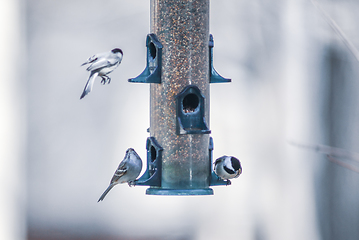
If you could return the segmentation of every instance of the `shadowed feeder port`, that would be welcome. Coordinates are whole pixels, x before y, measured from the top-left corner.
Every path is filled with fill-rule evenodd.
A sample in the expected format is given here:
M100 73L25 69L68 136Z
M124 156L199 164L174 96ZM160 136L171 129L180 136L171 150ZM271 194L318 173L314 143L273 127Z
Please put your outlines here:
M157 156L156 150L154 146L151 146L150 150L151 162L154 162L156 160Z
M161 83L161 79L162 59L162 45L155 34L148 34L146 40L147 53L146 60L146 66L142 73L138 76L134 78L132 78L128 80L129 82L140 83Z
M154 146L151 146L150 149L150 153L149 151L150 156L150 160L151 162L149 164L149 173L151 177L155 172L157 169L156 163L155 161L157 158L157 152Z
M183 105L183 112L186 113L192 113L198 110L199 101L198 97L194 94L189 94L184 97L182 105Z
M151 60L155 59L157 54L156 53L156 48L153 42L151 42L148 47L149 53L150 55L149 56L153 59Z
M155 46L153 42L150 42L148 46L149 58L149 65L148 63L149 70L151 74L153 73L157 66L156 58L157 54L157 51Z
M200 90L197 86L193 85L188 85L176 96L177 112L177 135L188 134L208 134L211 132L208 128L205 119L205 102L204 104L205 99Z
M136 185L143 185L157 187L161 186L161 181L162 159L162 154L163 148L159 145L154 137L148 137L147 140L146 146L147 152L147 168L144 174L136 181Z

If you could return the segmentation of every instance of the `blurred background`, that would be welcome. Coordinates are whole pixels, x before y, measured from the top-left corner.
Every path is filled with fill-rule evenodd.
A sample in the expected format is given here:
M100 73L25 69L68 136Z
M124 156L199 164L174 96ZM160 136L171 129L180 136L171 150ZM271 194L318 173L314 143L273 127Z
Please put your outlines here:
M221 75L233 79L231 84L211 84L211 110L210 127L214 141L214 159L225 154L235 156L242 160L243 174L229 186L213 187L215 195L183 197L145 195L146 187L116 186L102 203L96 203L99 197L108 185L113 173L128 147L134 147L145 162L146 151L145 146L149 124L149 84L128 84L127 79L137 76L145 67L145 40L149 30L150 1L100 0L85 1L81 0L50 1L46 0L1 0L0 5L0 48L1 52L0 123L0 239L14 240L63 239L124 239L128 240L157 239L183 240L236 239L250 240L327 239L359 239L359 174L329 161L325 155L315 149L298 147L289 142L305 143L314 146L321 144L359 153L359 110L358 105L359 63L319 10L310 0L294 0L210 1L210 31L214 37L214 66ZM103 86L97 80L92 93L79 101L89 73L79 66L94 53L109 51L117 46L124 51L123 63L111 74L112 84ZM359 2L354 0L318 0L319 4L338 25L355 47L359 48Z

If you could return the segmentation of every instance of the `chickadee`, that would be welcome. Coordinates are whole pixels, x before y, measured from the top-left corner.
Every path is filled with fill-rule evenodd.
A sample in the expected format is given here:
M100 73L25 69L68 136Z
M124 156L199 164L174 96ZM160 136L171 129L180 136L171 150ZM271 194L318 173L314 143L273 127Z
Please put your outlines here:
M230 183L229 179L236 178L242 173L242 170L240 161L236 158L232 156L223 156L215 160L214 167L214 171L219 178L229 181L228 183Z
M112 178L109 186L101 196L98 201L98 202L103 200L109 191L116 185L122 183L126 183L126 182L131 186L136 179L140 173L142 169L142 161L138 154L136 153L134 149L130 148L126 151L126 154L124 158L119 165Z
M118 67L122 60L123 54L122 49L116 48L108 52L102 53L94 55L91 57L84 63L81 66L88 64L91 64L86 70L91 72L83 92L80 98L81 99L87 95L91 91L96 77L99 76L102 78L101 83L103 84L110 83L111 79L107 75L111 72Z

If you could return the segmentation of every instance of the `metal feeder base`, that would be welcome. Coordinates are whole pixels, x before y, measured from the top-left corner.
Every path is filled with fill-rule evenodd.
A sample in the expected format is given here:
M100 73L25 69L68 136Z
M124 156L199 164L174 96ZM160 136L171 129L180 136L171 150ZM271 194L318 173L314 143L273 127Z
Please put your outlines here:
M198 195L212 195L214 194L213 189L209 188L205 189L169 189L153 188L149 188L146 190L146 194L149 195L166 195L179 196Z

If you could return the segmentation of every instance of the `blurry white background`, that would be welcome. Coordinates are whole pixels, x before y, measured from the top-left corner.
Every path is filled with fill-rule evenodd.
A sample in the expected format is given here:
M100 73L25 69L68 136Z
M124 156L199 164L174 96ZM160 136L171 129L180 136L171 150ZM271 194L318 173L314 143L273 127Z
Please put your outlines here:
M128 84L127 79L137 76L145 67L145 40L149 30L149 1L108 0L104 1L65 0L61 1L35 0L2 0L0 4L0 66L1 71L0 108L1 113L0 136L0 239L16 240L25 239L172 239L176 240L233 239L276 240L301 239L359 239L359 174L330 162L323 154L290 145L288 141L328 145L359 153L359 116L358 101L359 63L310 0L241 1L235 0L211 1L210 30L214 37L214 66L221 75L233 79L231 84L211 84L211 111L210 126L214 143L214 158L227 154L241 158L244 173L228 187L213 187L216 195L191 197L145 196L146 187L130 188L126 185L120 185L113 189L102 203L97 202L128 147L134 147L145 162L145 146L149 124L149 84ZM103 87L97 80L92 92L80 102L79 98L89 75L80 65L93 54L109 50L117 46L124 51L124 59L118 69L111 74L112 83ZM317 0L320 4L337 23L356 47L359 47L359 2L352 0Z

